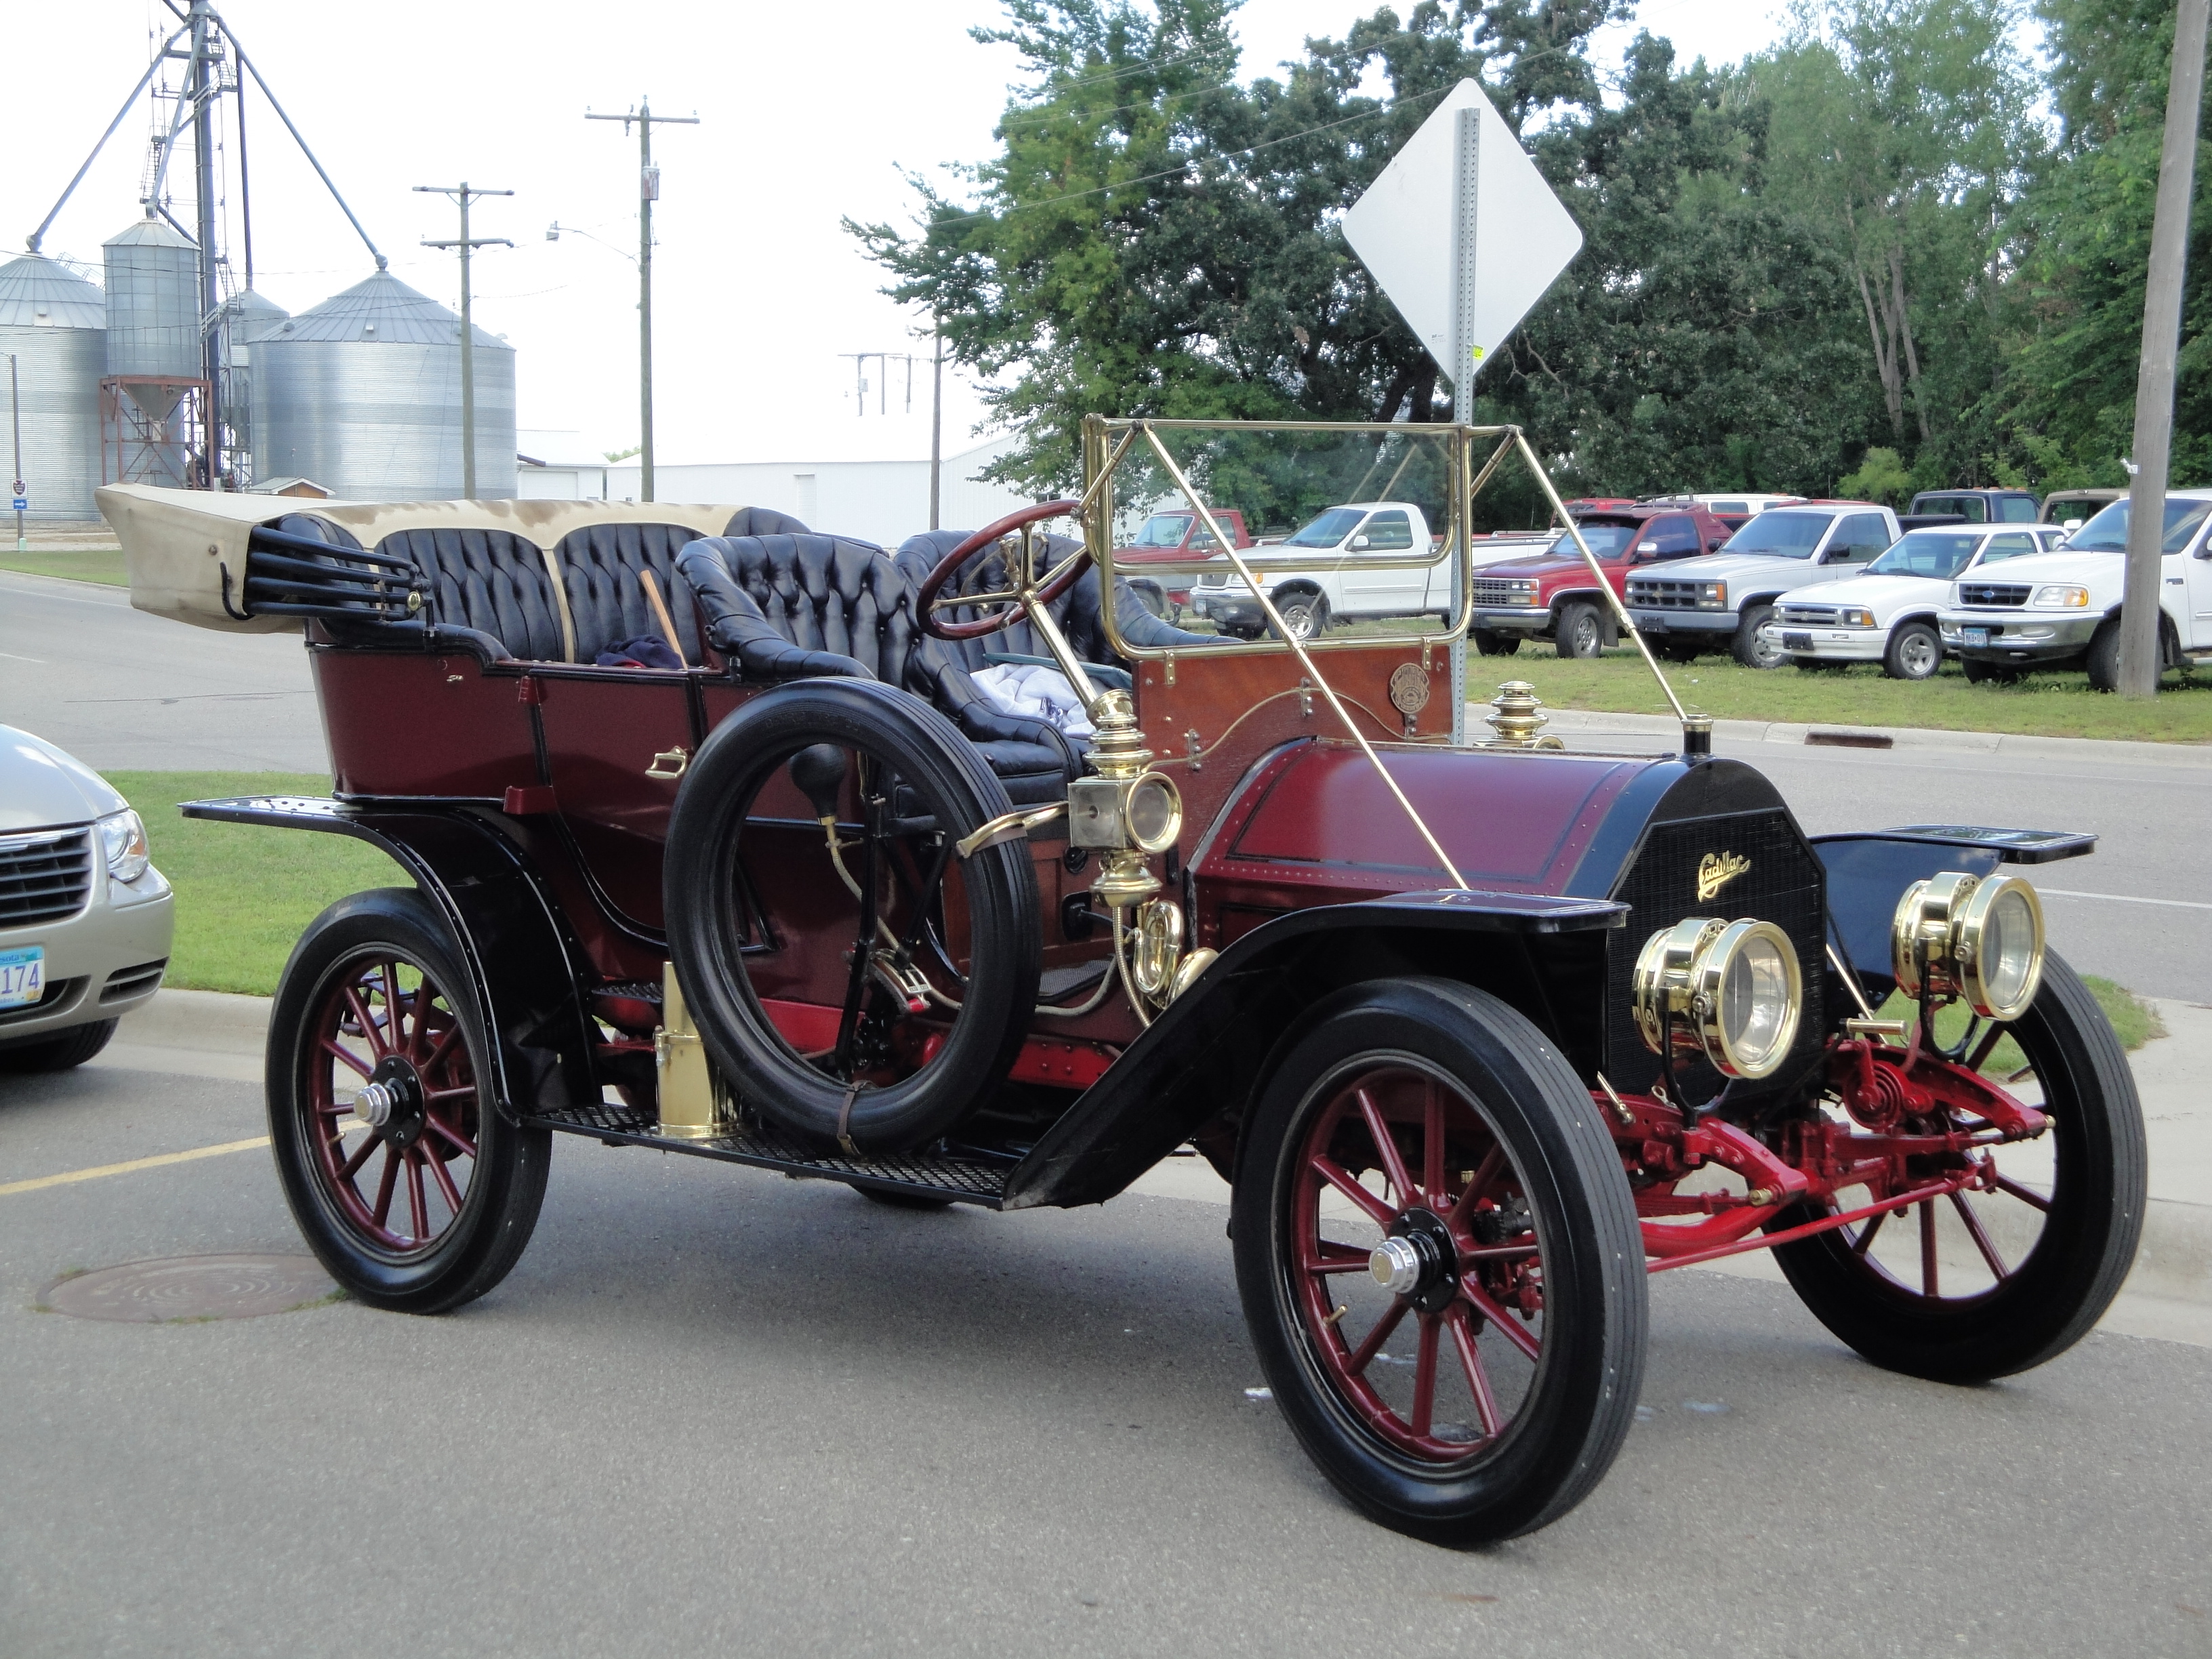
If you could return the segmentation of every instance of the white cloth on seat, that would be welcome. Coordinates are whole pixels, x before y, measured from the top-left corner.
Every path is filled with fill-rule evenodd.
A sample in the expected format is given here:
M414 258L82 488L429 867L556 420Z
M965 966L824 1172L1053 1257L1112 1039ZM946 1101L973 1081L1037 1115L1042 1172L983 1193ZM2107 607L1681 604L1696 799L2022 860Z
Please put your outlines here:
M1061 672L1053 667L1005 663L972 672L972 682L994 708L1006 714L1048 721L1069 736L1086 738L1094 735L1094 727L1086 714L1084 702Z

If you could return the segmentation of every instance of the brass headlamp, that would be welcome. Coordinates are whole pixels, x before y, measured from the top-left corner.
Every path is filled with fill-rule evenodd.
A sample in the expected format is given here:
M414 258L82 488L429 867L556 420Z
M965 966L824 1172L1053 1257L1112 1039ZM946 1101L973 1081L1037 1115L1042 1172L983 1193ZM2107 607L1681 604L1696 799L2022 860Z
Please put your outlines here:
M1641 1036L1653 1052L1707 1060L1724 1076L1754 1081L1778 1069L1795 1040L1802 1006L1802 978L1793 945L1780 927L1765 921L1690 918L1652 934L1639 953L1632 980L1633 1013Z
M1892 932L1893 968L1899 988L1907 997L1940 1002L1963 1001L1978 1016L2002 1023L2015 1019L2027 1009L2038 991L2045 951L2045 927L2039 901L2031 884L2020 877L1947 872L1907 887L1893 915Z

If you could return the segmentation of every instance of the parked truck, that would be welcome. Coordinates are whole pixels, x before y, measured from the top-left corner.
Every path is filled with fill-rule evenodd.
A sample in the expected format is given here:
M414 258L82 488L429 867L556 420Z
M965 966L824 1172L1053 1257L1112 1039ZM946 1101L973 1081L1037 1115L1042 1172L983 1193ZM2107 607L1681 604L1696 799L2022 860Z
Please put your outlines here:
M1159 510L1149 515L1127 545L1115 548L1115 567L1125 569L1133 592L1149 611L1170 621L1177 621L1190 602L1191 573L1183 569L1170 569L1149 576L1141 570L1145 565L1179 566L1217 555L1220 546L1194 509L1186 507ZM1238 550L1255 545L1240 510L1209 508L1216 524Z

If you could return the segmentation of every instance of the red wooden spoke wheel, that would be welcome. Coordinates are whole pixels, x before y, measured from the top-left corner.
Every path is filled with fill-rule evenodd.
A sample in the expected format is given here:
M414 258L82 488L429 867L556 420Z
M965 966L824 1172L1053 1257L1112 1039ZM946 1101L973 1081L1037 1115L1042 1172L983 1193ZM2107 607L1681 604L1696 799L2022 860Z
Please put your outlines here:
M357 957L326 983L321 1005L312 1018L311 1036L319 1052L308 1076L317 1164L341 1212L372 1242L401 1255L426 1249L459 1218L477 1164L480 1093L464 1030L443 989L416 963L370 953Z
M1511 1537L1543 1525L1577 1503L1604 1474L1632 1420L1644 1358L1647 1291L1634 1206L1603 1120L1555 1047L1510 1006L1463 983L1412 978L1368 981L1323 999L1301 1020L1303 1035L1274 1061L1247 1117L1231 1205L1238 1284L1255 1347L1278 1405L1310 1456L1350 1500L1382 1523L1443 1543L1466 1544Z
M2136 1253L2147 1187L2147 1157L2139 1105L2125 1058L2092 995L2063 960L2047 955L2037 1000L2021 1018L1975 1041L1966 1058L1978 1066L2007 1054L2004 1084L2050 1119L2041 1137L1972 1148L1974 1181L1966 1189L1775 1249L1776 1260L1808 1307L1836 1334L1877 1364L1939 1381L1978 1382L2031 1368L2065 1349L2091 1328L2117 1292ZM1802 1205L1776 1218L1777 1231L1911 1189L1881 1176L1842 1191L1828 1212ZM1972 1112L1941 1101L1942 1115L1898 1125L1905 1133L1971 1134L1980 1123ZM1903 1159L1912 1182L1957 1172L1957 1165L1923 1155ZM1998 1037L2010 1037L2021 1064L1996 1046Z
M353 895L317 917L293 952L272 1006L267 1092L271 1144L288 1202L310 1247L343 1286L369 1304L414 1312L441 1312L483 1293L503 1278L528 1242L542 1200L550 1156L550 1133L521 1127L499 1108L491 1083L492 1038L442 916L419 891L387 890Z
M1381 1438L1413 1456L1442 1464L1462 1462L1501 1432L1522 1399L1543 1346L1543 1255L1516 1170L1480 1109L1455 1083L1415 1066L1384 1060L1341 1079L1304 1133L1291 1221L1300 1249L1298 1291L1308 1341L1345 1399Z

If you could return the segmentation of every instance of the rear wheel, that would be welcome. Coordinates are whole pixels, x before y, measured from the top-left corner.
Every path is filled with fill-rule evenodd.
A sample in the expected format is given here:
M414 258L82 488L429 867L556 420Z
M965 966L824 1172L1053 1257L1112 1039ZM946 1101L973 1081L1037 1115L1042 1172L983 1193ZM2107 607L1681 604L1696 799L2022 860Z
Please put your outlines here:
M1892 631L1885 650L1882 667L1887 678L1916 682L1934 677L1941 667L1943 653L1941 635L1933 623L1916 619L1903 623Z
M1593 659L1598 658L1609 642L1607 620L1595 605L1575 601L1562 607L1555 629L1554 644L1557 655L1564 659Z
M0 1046L0 1072L42 1073L69 1069L85 1063L102 1051L115 1034L119 1021L112 1018L70 1028L57 1036Z
M2005 664L1967 658L1960 659L1963 675L1970 684L2011 684L2021 678L2022 670Z
M1701 653L1702 647L1695 641L1662 640L1657 647L1658 653L1663 659L1679 664L1686 664L1695 661Z
M1850 666L1847 662L1829 659L1823 659L1804 655L1796 655L1790 659L1796 668L1801 672L1809 673L1842 673Z
M1780 645L1764 637L1760 630L1774 617L1774 607L1769 604L1747 606L1731 641L1731 653L1736 661L1746 667L1767 671L1781 667L1790 659Z
M442 918L417 890L382 889L343 899L311 923L288 963L272 1008L265 1076L271 1144L286 1199L311 1249L336 1279L359 1300L383 1308L423 1314L447 1311L490 1290L514 1266L535 1227L550 1166L550 1133L519 1127L502 1116L492 1093L489 1032Z
M1513 655L1519 648L1522 641L1519 635L1491 630L1474 629L1472 635L1478 654L1486 657L1502 657Z
M1936 1381L1972 1382L2024 1370L2054 1357L2087 1333L2117 1293L2136 1254L2146 1200L2147 1153L2138 1099L2126 1059L2100 1007L2066 963L2047 956L2037 999L2020 1020L1973 1035L1969 1056L2002 1069L2001 1085L2048 1115L2050 1125L2038 1139L1989 1148L1986 1180L1968 1190L1776 1248L1776 1260L1808 1308L1835 1334L1877 1365ZM1978 1121L1952 1109L1919 1127L1932 1133L1969 1132ZM1773 1222L1776 1230L1815 1219L1820 1213L1802 1206ZM1851 1208L1866 1201L1859 1188L1843 1200ZM1997 1045L2008 1036L2020 1058Z
M1275 1399L1309 1454L1349 1500L1381 1523L1443 1543L1465 1545L1511 1537L1543 1526L1576 1504L1605 1474L1632 1421L1644 1363L1647 1303L1642 1249L1622 1168L1586 1091L1540 1031L1501 1000L1456 982L1408 978L1352 988L1318 1008L1267 1082L1239 1154L1232 1212L1237 1279L1249 1326Z

